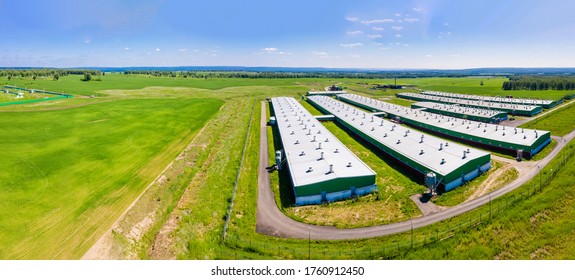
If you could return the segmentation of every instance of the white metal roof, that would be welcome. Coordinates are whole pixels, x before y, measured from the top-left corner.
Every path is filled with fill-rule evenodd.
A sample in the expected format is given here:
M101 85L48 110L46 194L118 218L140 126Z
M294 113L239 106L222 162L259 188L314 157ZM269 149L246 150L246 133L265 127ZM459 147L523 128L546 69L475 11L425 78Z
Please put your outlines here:
M467 94L462 94L452 93L433 91L423 91L422 94L454 98L467 99L480 100L488 102L490 101L493 102L505 103L514 104L533 105L537 106L548 105L552 104L555 101L551 100L528 99L526 98L509 98L503 97L483 96Z
M348 92L344 91L311 91L307 92L307 95L332 95L341 94L345 94Z
M444 103L457 104L468 106L488 108L492 108L496 110L522 110L531 111L536 110L538 106L528 105L510 104L494 102L475 100L462 99L446 97L437 96L429 95L414 93L405 92L403 93L398 93L398 96L401 97L401 95L406 96L416 97L422 99L430 101L435 101Z
M379 142L380 143L416 162L429 170L420 170L423 172L432 171L437 174L446 175L454 171L472 160L488 155L489 153L476 149L467 147L457 143L449 141L399 125L375 116L371 113L363 111L329 97L321 96L312 96L308 98L338 118Z
M479 117L488 118L492 118L498 115L503 114L507 114L506 112L487 109L460 106L457 104L449 104L430 102L418 102L414 104L412 104L417 106L446 112L450 112L465 115Z
M375 175L374 171L370 168L345 146L295 99L290 97L279 97L271 99L275 114L278 128L282 141L294 187L303 186L344 177L351 177ZM330 166L333 165L333 172L329 174Z
M341 95L340 98L347 98L375 109L383 112L392 113L403 118L411 119L416 121L462 134L477 137L515 144L529 146L533 145L538 138L551 132L546 131L518 128L486 123L441 115L409 108L373 99L352 94Z

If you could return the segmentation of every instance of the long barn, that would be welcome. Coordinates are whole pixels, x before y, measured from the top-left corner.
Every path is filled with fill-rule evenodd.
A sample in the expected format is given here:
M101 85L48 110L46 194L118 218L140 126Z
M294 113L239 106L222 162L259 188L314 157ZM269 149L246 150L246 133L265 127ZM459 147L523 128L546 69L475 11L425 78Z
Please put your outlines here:
M418 132L378 117L371 113L365 112L332 98L321 96L310 96L307 100L322 112L333 115L338 122L405 166L417 173L423 181L436 180L436 185L441 185L446 192L473 179L491 168L491 157L489 153L473 148L469 148L451 141L447 141L425 133Z
M398 118L403 122L416 128L428 131L432 133L453 138L467 142L471 144L484 146L489 149L500 151L515 155L520 154L524 157L530 157L536 154L544 148L551 140L550 132L538 130L509 127L496 124L490 124L458 118L446 116L411 108L401 106L353 94L339 95L337 98L350 104L372 111L384 112L394 118Z
M278 153L277 163L281 165L285 156L295 197L295 205L318 204L324 202L330 202L370 193L376 190L375 179L375 172L370 168L345 146L295 99L290 97L271 98L272 107L282 144L283 150Z

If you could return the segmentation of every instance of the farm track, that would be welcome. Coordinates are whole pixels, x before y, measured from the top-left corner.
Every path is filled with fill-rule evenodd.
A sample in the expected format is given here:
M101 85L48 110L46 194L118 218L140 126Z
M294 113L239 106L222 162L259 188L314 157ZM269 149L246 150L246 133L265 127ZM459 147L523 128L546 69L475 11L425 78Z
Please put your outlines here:
M265 103L262 103L262 113L260 139L260 154L258 172L258 194L256 231L263 234L280 237L321 240L339 240L371 238L409 231L413 228L419 228L448 219L472 210L488 203L493 199L500 197L516 189L537 175L539 170L548 164L575 136L575 130L563 137L555 137L557 144L551 152L542 160L535 162L515 162L509 167L516 167L519 173L518 178L504 186L486 195L481 196L458 205L408 221L385 225L350 229L340 229L330 226L323 226L311 225L295 221L283 214L276 204L270 185L269 175L266 169L268 162L268 150L266 114ZM498 157L498 161L513 162L514 161Z

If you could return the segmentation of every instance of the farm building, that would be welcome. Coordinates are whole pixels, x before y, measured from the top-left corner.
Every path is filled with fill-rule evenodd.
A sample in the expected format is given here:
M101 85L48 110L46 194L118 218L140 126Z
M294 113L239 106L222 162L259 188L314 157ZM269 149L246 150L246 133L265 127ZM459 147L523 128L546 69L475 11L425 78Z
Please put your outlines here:
M310 96L307 100L324 113L333 114L338 122L405 166L416 172L429 187L433 188L439 185L443 186L443 191L448 191L469 181L491 168L491 158L489 153L435 137L425 133L418 132L378 117L371 113L365 112L332 98L321 96Z
M305 94L308 96L320 95L331 96L335 96L339 94L345 94L348 92L344 91L310 91Z
M330 202L370 193L376 190L375 179L375 172L371 169L348 149L315 118L293 98L285 97L271 98L272 107L284 151L276 152L277 156L276 161L280 167L285 157L294 191L296 205L317 204L324 202Z
M507 113L502 111L498 111L486 109L461 106L454 104L446 104L430 102L418 102L411 105L412 108L417 109L424 109L425 111L458 118L483 122L492 123L498 123L508 119Z
M540 106L510 104L491 102L477 100L473 100L461 99L437 96L428 95L413 93L397 93L396 96L402 98L414 100L419 101L424 101L441 103L448 104L457 104L468 107L482 108L507 112L508 114L517 115L528 116L532 116L542 112L543 108Z
M547 145L551 142L550 132L502 126L495 124L490 124L441 115L388 103L373 99L352 94L338 96L338 99L368 110L384 112L390 117L394 118L399 117L400 121L415 127L432 133L457 139L473 144L477 144L492 149L516 155L520 154L524 157L530 157L536 154Z
M526 105L540 106L547 109L552 108L556 106L561 103L561 100L546 100L534 99L516 98L502 97L484 96L465 94L448 93L444 92L430 91L425 91L421 93L427 95L446 97L470 100L476 100L488 102L492 102L509 104Z

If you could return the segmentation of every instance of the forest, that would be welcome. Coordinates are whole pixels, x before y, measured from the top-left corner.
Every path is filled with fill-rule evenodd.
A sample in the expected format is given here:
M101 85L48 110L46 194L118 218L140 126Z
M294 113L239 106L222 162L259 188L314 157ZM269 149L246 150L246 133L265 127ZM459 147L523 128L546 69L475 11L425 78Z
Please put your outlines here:
M509 81L505 81L502 86L502 90L530 90L534 91L539 90L575 90L575 76L510 76Z

